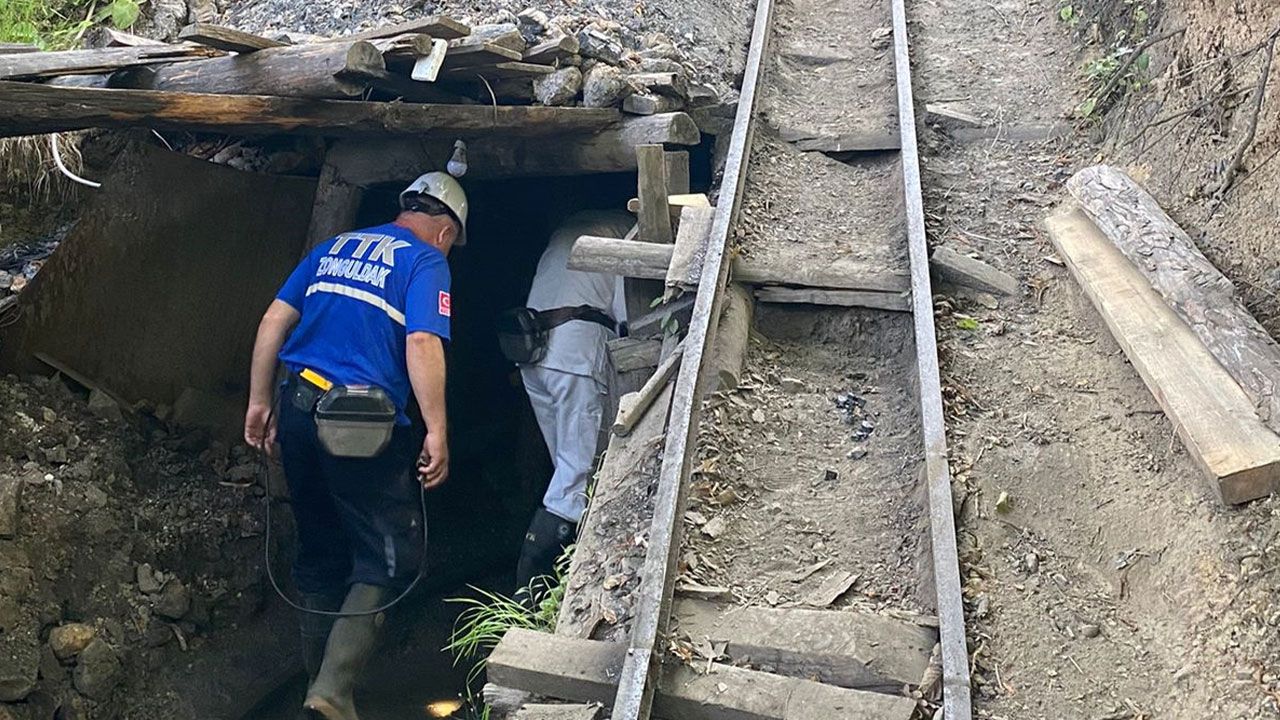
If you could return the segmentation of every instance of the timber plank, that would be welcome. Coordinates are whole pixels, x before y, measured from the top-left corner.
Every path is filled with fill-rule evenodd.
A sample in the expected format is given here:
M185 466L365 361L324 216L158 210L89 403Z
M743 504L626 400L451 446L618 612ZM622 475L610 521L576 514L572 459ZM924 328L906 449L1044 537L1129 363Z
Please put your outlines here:
M816 288L766 287L759 287L755 294L760 302L786 304L806 304L851 307L861 307L901 312L908 312L912 310L909 296L905 293L855 290L837 290Z
M273 47L284 47L285 43L231 28L208 23L193 23L183 28L179 35L180 39L211 47L228 52L246 53Z
M172 45L154 46L143 46L45 52L0 54L0 80L30 80L72 74L94 74L142 65L191 61L223 55L221 51L196 45Z
M445 68L439 77L443 80L454 82L477 79L477 76L489 79L507 80L536 77L552 73L555 69L551 66L515 61L507 61L490 64L479 64L474 66L450 67L449 59L452 55L445 55Z
M469 26L444 16L430 16L393 25L380 27L349 35L333 38L329 40L372 40L406 34L425 34L432 37L450 40L467 36L471 31Z
M471 67L511 61L522 61L523 53L477 38L463 38L463 39L451 41L445 60L444 67L446 71L464 67Z
M514 720L598 720L602 712L602 706L598 703L590 704L526 704L514 714Z
M532 63L557 65L571 58L579 52L580 44L575 36L566 34L554 39L543 42L528 49L523 54L522 61Z
M915 711L915 703L908 698L837 687L803 679L793 678L713 663L710 672L703 675L681 665L664 668L658 683L654 708L656 715L684 720L908 720ZM627 647L623 644L576 639L514 628L507 633L489 658L487 668L492 683L577 702L611 702Z
M818 265L762 263L753 259L740 257L733 259L731 275L734 281L756 285L790 285L816 289L850 291L869 291L900 294L909 289L907 278L901 274L872 267L865 263L851 260L835 260ZM600 272L642 279L667 279L676 251L675 245L582 235L574 244L568 262L569 269L593 272Z
M673 231L671 221L663 145L648 144L637 147L638 182L638 239L643 242L669 244L673 242Z
M1193 332L1082 211L1061 211L1044 222L1055 247L1164 411L1193 458L1209 477L1224 503L1238 503L1261 497L1280 488L1280 438L1263 424L1247 395Z
M585 129L603 130L580 145L617 148L636 135L652 130L655 135L671 142L690 138L684 127L659 122L641 130L629 125L615 126L619 113L610 109L562 108L511 106L445 105L324 100L253 95L227 95L137 90L61 87L23 83L0 82L0 136L16 136L100 127L128 127L137 125L161 129L200 130L238 134L300 133L316 135L349 136L399 134L414 135L435 131L464 134L497 133L516 135L552 134ZM554 148L566 164L575 157L574 152ZM410 176L401 172L390 179L397 180ZM692 129L692 142L696 142L696 129Z
M620 400L616 419L612 426L612 432L619 436L626 436L634 429L663 391L678 367L682 352L678 345L674 351L661 360L653 373L639 390L624 395Z
M0 54L20 54L41 52L41 49L35 45L19 43L0 43Z
M1263 421L1274 431L1280 431L1280 346L1244 305L1233 283L1204 256L1184 230L1165 213L1156 200L1122 171L1106 166L1094 166L1080 171L1069 180L1067 187L1096 225L1147 280L1250 397Z
M660 359L661 342L657 340L645 339L629 336L627 337L610 339L606 343L614 369L619 373L623 373L657 366Z
M1020 287L1016 278L982 261L966 256L947 246L940 246L935 249L930 259L930 265L933 272L942 281L982 291L1011 296L1017 294Z
M697 642L705 638L714 643L727 642L726 653L733 660L750 660L753 664L766 666L780 674L813 679L841 687L896 693L904 686L917 686L927 669L931 652L937 641L937 630L879 614L851 611L764 608L717 604L694 599L677 599L673 615L679 630Z
M667 288L687 288L696 287L700 276L715 213L714 208L687 206L681 208L680 221L671 257L666 272L665 283Z

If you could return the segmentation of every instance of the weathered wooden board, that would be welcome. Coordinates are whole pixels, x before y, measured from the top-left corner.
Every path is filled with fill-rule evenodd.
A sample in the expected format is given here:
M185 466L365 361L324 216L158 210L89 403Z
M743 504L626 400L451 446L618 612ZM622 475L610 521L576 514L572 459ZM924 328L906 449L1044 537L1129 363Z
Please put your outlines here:
M816 262L780 264L766 264L747 258L734 258L731 275L735 281L755 285L791 285L803 287L896 293L907 291L907 279L901 274L870 267L861 262L834 260L823 263ZM582 236L574 243L568 263L570 269L649 279L666 279L675 253L674 244L648 243L623 239Z
M703 395L724 390L729 391L738 388L746 360L754 314L754 300L750 288L737 283L731 283L726 286L721 313L715 339L714 351L708 359L703 375L703 385L700 391Z
M633 156L617 158L623 145L638 135L635 127L616 123L619 113L608 109L448 105L322 100L250 95L226 95L135 90L62 87L24 83L0 82L0 136L16 136L99 127L144 127L243 134L297 133L333 136L419 135L434 132L464 135L489 134L514 137L589 129L603 130L581 143L584 147L562 151L558 144L542 154L559 153L556 169L571 168L575 159L595 167L615 161L625 166ZM659 121L637 136L696 142L696 132L687 116L682 116L689 127L675 127ZM539 153L514 147L509 139L494 159L506 165L516 164L521 153L536 159ZM474 148L473 159L486 153L484 148ZM406 171L389 179L400 180L411 175Z
M29 80L71 74L95 74L140 65L190 61L222 55L221 51L196 45L164 45L153 46L121 47L67 51L0 54L0 80Z
M935 249L930 259L932 273L941 281L986 292L1008 295L1017 295L1020 286L1016 278L982 261L966 256L947 246L940 246Z
M914 714L915 702L907 698L840 687L714 663L709 673L701 674L681 665L665 668L656 684L655 715L683 720L908 720ZM612 701L626 649L625 644L575 639L520 629L511 629L491 654L487 666L490 679L497 684L573 701L606 703Z
M680 220L670 261L667 268L665 282L666 288L695 288L701 275L703 261L715 213L714 208L686 206L681 209Z
M390 26L384 26L349 35L334 38L330 40L370 40L416 33L425 34L434 38L453 39L464 37L470 34L470 27L447 17L439 16L430 16Z
M601 716L603 709L601 705L597 703L591 704L526 704L514 713L514 720L598 720Z
M624 436L629 434L646 414L649 409L663 392L671 378L679 367L681 352L678 348L663 358L649 378L639 390L626 394L620 399L618 412L611 431L616 435Z
M755 665L768 667L778 674L814 679L837 686L897 694L905 686L914 686L919 683L928 665L931 652L937 641L937 630L884 615L852 611L781 609L716 604L692 599L676 599L674 615L677 632L688 635L695 643L708 638L713 644L727 643L725 653L733 660L749 659Z
M284 47L285 43L231 28L208 23L194 23L183 28L179 35L179 39L211 47L228 52L246 53L273 47Z
M1069 190L1096 225L1145 278L1250 397L1262 419L1272 430L1280 430L1280 346L1244 306L1235 286L1202 253L1184 230L1165 213L1156 200L1122 171L1106 166L1094 166L1080 171L1068 181Z
M610 339L607 343L608 349L614 369L620 373L657 366L662 343L657 340L629 336L629 337Z
M860 290L837 290L818 288L773 287L765 286L757 288L756 297L761 302L781 304L805 304L850 307L860 307L901 312L908 312L912 311L909 294L898 292L866 291Z
M560 37L540 43L527 49L522 56L523 61L531 63L557 65L568 60L578 53L580 44L576 37L571 35L561 35Z
M1264 496L1280 488L1280 438L1263 424L1246 394L1195 334L1082 211L1055 213L1045 224L1057 250L1172 423L1193 458L1209 476L1224 502L1238 503Z

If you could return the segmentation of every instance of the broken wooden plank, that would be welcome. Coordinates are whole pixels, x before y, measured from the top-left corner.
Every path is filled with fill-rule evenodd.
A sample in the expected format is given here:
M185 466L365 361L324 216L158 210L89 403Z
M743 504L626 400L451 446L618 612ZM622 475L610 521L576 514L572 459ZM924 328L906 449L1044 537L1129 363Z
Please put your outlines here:
M1044 222L1055 247L1176 430L1193 459L1210 478L1224 503L1239 503L1262 497L1280 488L1280 438L1262 423L1251 400L1218 360L1143 276L1081 210L1064 209Z
M589 704L527 704L515 712L513 720L598 720L602 717L603 707L599 702Z
M96 74L140 65L196 61L221 55L221 51L196 45L163 45L28 53L0 54L0 80L30 80L72 74Z
M460 68L472 68L476 66L515 61L520 62L523 57L523 53L494 44L470 38L451 41L446 57L445 70L454 70Z
M614 369L619 373L623 373L658 366L662 342L656 340L633 337L613 338L606 343Z
M907 720L914 714L915 702L908 698L837 687L817 682L713 663L704 675L678 663L665 668L657 682L653 707L655 715L690 720ZM612 702L626 649L625 644L575 639L520 629L510 629L488 659L487 671L493 683L578 702Z
M247 53L273 47L284 47L285 43L232 28L208 23L193 23L183 28L179 34L179 39L204 45L228 52Z
M881 614L856 611L811 610L795 608L780 609L719 604L693 599L676 599L673 617L680 633L688 635L695 644L708 639L714 646L724 642L727 657L768 667L778 674L807 678L842 687L897 694L905 686L917 686L925 672L938 635L934 629Z
M332 41L346 41L371 40L413 33L425 34L435 38L450 40L467 36L471 31L469 26L444 16L430 16L393 25L380 27L349 35L328 39Z
M982 128L988 124L974 113L961 106L949 103L925 103L925 118L927 122L935 123L943 126L973 128Z
M902 274L873 267L865 263L851 260L833 260L822 263L762 263L751 258L738 257L732 261L732 276L735 281L758 285L789 285L837 290L853 290L901 293L908 289L907 278ZM665 280L675 251L672 244L645 243L625 239L583 236L574 243L568 262L569 269L593 272L600 272L636 278Z
M966 256L947 246L940 246L935 249L930 259L930 269L940 281L991 293L1012 296L1019 294L1020 286L1016 278L982 261Z
M433 39L431 51L426 55L416 59L410 75L412 80L423 82L434 82L438 77L443 65L448 49L448 42L442 39Z
M152 46L164 46L168 43L150 38L143 37L111 28L100 27L95 31L102 33L107 41L105 47L129 47Z
M611 428L614 435L625 436L629 434L663 391L678 368L682 352L678 348L660 363L650 377L638 391L624 395L620 400L618 414Z
M553 65L559 66L570 59L579 52L580 44L575 36L566 34L554 39L546 41L527 49L523 54L522 58L524 62Z
M668 289L696 287L702 270L702 263L715 212L712 207L682 206L676 239L666 273L665 284Z
M639 240L643 242L669 244L673 242L673 232L669 208L665 166L664 148L660 145L652 144L637 147L638 178L637 183Z
M726 286L720 318L715 337L714 351L708 361L708 367L704 370L702 394L734 390L738 387L745 364L753 320L754 300L749 289L738 283L731 283Z
M338 136L402 134L415 135L433 131L462 134L531 135L587 129L601 130L575 148L548 147L541 153L508 143L494 161L514 165L520 152L536 159L556 152L554 171L569 169L576 158L590 163L591 170L617 162L626 168L626 156L634 157L628 142L637 137L696 141L696 130L686 115L681 122L652 124L642 128L616 123L619 113L610 109L451 105L320 100L249 95L225 95L136 90L56 87L46 85L0 82L0 136L28 135L98 127L143 127L242 134L296 133ZM473 160L484 157L485 150L473 147ZM413 176L398 169L392 180ZM419 159L420 152L410 152L419 164L433 161Z
M1168 216L1149 193L1120 170L1106 166L1096 166L1080 171L1068 181L1068 188L1092 220L1187 325L1252 400L1260 417L1271 430L1280 431L1280 345L1246 308L1233 283L1208 260L1183 229Z
M900 148L900 137L896 131L883 131L877 130L815 135L811 132L792 128L779 129L780 139L794 144L799 150L812 152L835 153L875 152L894 151Z
M453 55L446 55L445 68L442 72L441 79L453 82L458 82L483 78L489 80L507 80L538 77L552 73L555 69L551 66L527 63L518 61L500 62L494 64L458 67L449 68L449 59Z
M904 312L911 312L909 293L898 292L818 289L819 288L797 288L764 286L756 289L756 296L761 302L787 304L805 304L868 308Z
M359 97L368 87L363 77L384 72L386 65L379 48L371 42L359 41L348 43L325 43L267 48L250 53L220 57L163 66L144 74L138 74L121 84L131 89L174 92L243 95L263 95L319 99Z

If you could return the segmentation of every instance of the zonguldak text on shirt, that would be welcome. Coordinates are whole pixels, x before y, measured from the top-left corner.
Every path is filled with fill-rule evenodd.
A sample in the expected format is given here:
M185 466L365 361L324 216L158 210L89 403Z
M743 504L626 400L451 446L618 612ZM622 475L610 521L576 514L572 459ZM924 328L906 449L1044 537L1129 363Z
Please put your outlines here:
M387 235L362 233L346 233L335 238L332 248L318 263L316 277L337 277L367 284L381 289L385 287L385 281L395 264L395 254L398 249L408 247L410 243ZM338 257L349 243L358 243L349 257Z

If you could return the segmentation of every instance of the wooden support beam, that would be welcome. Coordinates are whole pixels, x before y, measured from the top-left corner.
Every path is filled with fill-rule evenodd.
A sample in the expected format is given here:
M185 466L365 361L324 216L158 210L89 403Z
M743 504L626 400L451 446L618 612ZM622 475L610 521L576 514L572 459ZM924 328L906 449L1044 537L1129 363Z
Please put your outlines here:
M131 89L191 93L280 96L302 98L357 98L368 88L364 78L384 72L386 65L379 48L371 42L359 41L350 43L325 43L267 48L255 52L181 63L159 67L152 72L137 75L124 84Z
M319 100L246 95L225 95L135 90L57 87L36 84L0 82L0 136L30 135L98 127L143 127L242 134L297 133L336 136L420 135L432 132L465 135L488 134L518 136L561 133L587 129L603 130L577 146L526 147L516 140L486 160L503 166L490 176L514 176L521 152L532 161L547 157L553 174L573 168L576 161L588 172L624 168L635 161L630 150L636 137L661 137L673 142L689 139L692 122L687 116L641 127L615 121L620 115L612 109L442 105ZM473 159L484 156L485 150L473 147ZM403 179L407 174L398 174L379 181ZM422 142L416 138L408 143L418 147Z
M1224 503L1240 503L1270 494L1280 488L1280 438L1261 422L1249 397L1187 324L1171 309L1138 269L1133 266L1083 212L1068 209L1051 216L1045 224L1055 247L1172 423L1188 452L1211 480Z
M0 54L0 80L32 80L60 75L81 74L96 74L141 65L192 61L222 55L221 51L195 45L163 45L46 52Z
M638 174L637 186L639 240L643 242L669 244L673 242L673 233L668 201L669 193L667 188L664 149L661 145L651 144L636 147Z
M714 351L708 361L708 367L704 369L702 395L721 391L732 391L738 387L745 364L753 320L754 308L754 299L749 289L740 284L731 283L727 286L715 339Z
M942 246L935 249L930 259L930 266L933 273L940 281L985 292L1009 296L1018 295L1020 286L1016 278L982 261L966 256L947 246Z
M771 668L774 673L811 679L842 687L896 694L905 686L917 686L926 672L938 636L935 629L885 615L865 612L745 607L678 598L674 606L674 620L678 632L697 643L709 639L714 646L724 642L728 658Z
M665 284L669 291L678 288L691 288L697 286L715 213L714 208L708 207L684 206L681 213L676 239L666 275Z
M445 68L441 75L442 80L456 83L464 81L479 81L479 77L488 80L502 80L525 79L537 77L553 73L556 69L551 66L514 61L508 61L470 67L449 67L449 59L452 55L446 55Z
M783 304L805 304L850 307L859 307L900 312L912 312L909 294L901 292L867 291L861 290L836 290L816 288L761 287L756 290L756 296L761 302Z
M329 39L334 41L372 40L406 34L418 33L449 40L468 36L471 31L469 26L444 16L430 16L390 26L384 26L353 34Z
M352 185L343 180L339 169L327 157L317 182L316 192L307 237L307 251L331 237L354 228L364 193L360 186Z
M793 678L713 663L708 673L702 675L679 663L664 668L656 687L655 714L683 720L908 720L915 712L915 701L904 697L836 687L804 679ZM486 666L490 680L498 684L575 702L611 702L626 651L625 644L576 639L521 629L511 629L493 651Z
M208 23L194 23L183 28L179 35L179 39L211 47L228 52L247 53L268 48L287 46L285 43L231 28Z
M710 201L704 193L689 193L677 194L673 193L666 198L672 216L678 217L682 208L688 207L711 208ZM639 213L641 206L640 198L630 198L627 204L627 211L634 213Z
M908 280L901 274L874 268L860 262L845 260L822 262L763 264L750 258L735 258L732 263L732 276L735 281L755 285L790 285L813 288L901 293L908 289ZM666 279L675 251L674 245L643 242L583 235L574 244L567 263L570 269L648 279Z
M673 195L682 195L690 193L691 176L690 167L690 153L685 150L669 150L664 153L665 161L666 179L668 192Z
M620 400L618 414L612 426L612 432L619 436L626 436L633 430L665 388L679 366L682 351L678 348L662 360L650 377L638 391L624 395Z
M1246 308L1233 283L1208 260L1183 229L1166 214L1155 199L1122 171L1106 166L1096 166L1080 171L1068 181L1068 188L1091 219L1189 327L1252 400L1260 417L1272 430L1280 431L1280 345Z

